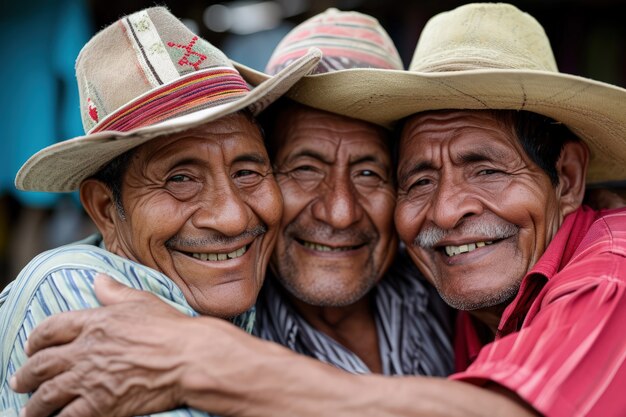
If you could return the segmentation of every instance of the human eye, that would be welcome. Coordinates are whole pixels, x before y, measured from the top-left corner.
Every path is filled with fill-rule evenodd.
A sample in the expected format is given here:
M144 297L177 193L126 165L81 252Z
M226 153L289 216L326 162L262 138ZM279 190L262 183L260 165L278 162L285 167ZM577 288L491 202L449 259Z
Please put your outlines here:
M435 184L434 179L429 176L422 176L417 178L406 181L405 186L399 188L399 194L407 196L410 198L419 198L423 196L428 195L434 190Z
M360 185L366 186L370 186L374 187L386 182L386 177L381 173L374 169L358 169L353 174L353 180L355 184Z
M318 180L322 178L324 174L322 170L314 165L308 164L302 164L293 166L288 172L288 175L292 178L299 181L311 181Z
M292 172L315 172L316 170L316 168L310 165L299 165L301 166L297 166L292 169Z
M364 177L376 177L381 178L379 174L372 170L366 169L365 169L358 172L358 175Z
M172 196L179 200L186 200L193 197L199 190L202 186L201 182L194 176L189 174L177 173L168 176L165 185L166 188Z
M257 172L249 169L241 169L243 170L239 170L232 176L235 178L239 178L255 176L261 175Z
M232 176L236 183L240 185L245 186L255 185L259 183L264 177L262 173L255 169L239 169L234 172Z
M171 176L170 176L167 181L170 182L178 183L191 181L191 179L189 176L182 174L176 174Z
M501 170L490 168L486 169L482 169L478 171L478 175L491 175L503 173Z

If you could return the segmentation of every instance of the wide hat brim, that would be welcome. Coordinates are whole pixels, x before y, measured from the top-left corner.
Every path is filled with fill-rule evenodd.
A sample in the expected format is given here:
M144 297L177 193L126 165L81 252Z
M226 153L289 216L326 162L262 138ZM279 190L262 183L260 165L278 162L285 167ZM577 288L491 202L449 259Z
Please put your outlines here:
M626 179L626 90L616 86L578 76L547 71L495 69L485 69L432 73L391 70L367 69L353 69L324 74L306 76L288 93L289 97L305 105L367 121L389 128L408 116L419 112L444 109L478 109L525 110L545 115L563 123L589 146L591 153L590 165L587 178L590 183L622 180Z
M256 115L288 91L301 77L314 69L321 58L321 52L313 47L308 53L272 77L237 63L233 63L247 82L257 86L237 100L173 118L151 125L124 132L112 131L103 131L78 137L54 144L41 150L27 160L16 175L15 186L21 190L57 192L70 192L76 190L83 180L93 175L114 158L131 149L158 137L186 130L218 119L244 109L249 109Z

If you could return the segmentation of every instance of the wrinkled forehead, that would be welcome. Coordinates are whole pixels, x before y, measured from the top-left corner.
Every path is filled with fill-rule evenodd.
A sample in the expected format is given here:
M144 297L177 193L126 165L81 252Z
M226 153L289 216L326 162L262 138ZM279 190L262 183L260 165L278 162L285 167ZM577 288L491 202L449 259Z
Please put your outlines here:
M401 150L409 147L414 151L419 150L421 146L433 140L442 141L456 138L461 136L465 133L470 133L481 140L484 145L503 141L507 144L521 150L520 144L515 131L514 121L509 112L493 110L438 110L418 113L407 118L401 125L399 142Z
M320 110L294 103L293 105L283 107L275 113L274 128L268 136L273 155L280 153L283 157L306 148L314 151L335 153L342 152L352 155L356 157L368 154L372 154L385 159L390 158L392 136L390 132L376 125L356 119Z
M156 138L142 145L135 150L131 164L136 164L142 166L149 166L160 163L165 160L181 159L196 160L202 159L207 160L211 159L213 164L221 160L222 164L246 154L256 154L267 159L265 146L260 129L252 120L242 114L234 114L218 120L178 132Z

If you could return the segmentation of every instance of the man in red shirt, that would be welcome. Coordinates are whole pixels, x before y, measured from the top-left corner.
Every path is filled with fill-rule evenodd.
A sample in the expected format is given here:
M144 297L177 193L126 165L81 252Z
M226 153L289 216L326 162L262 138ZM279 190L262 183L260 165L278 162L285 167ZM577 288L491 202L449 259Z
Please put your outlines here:
M100 280L97 289L104 304L115 304L93 313L76 312L52 319L30 336L28 350L33 357L12 382L22 393L38 389L25 412L26 417L43 416L64 407L63 416L138 415L183 404L224 415L310 416L399 415L460 416L477 415L620 416L626 409L626 338L620 328L626 320L626 209L596 212L581 205L586 183L626 179L626 90L558 72L543 30L535 20L508 4L471 4L432 18L424 30L409 72L400 74L376 70L351 71L341 84L329 84L322 74L301 83L293 93L303 103L381 123L405 119L399 149L396 225L412 259L449 304L466 312L459 319L457 354L458 372L449 378L361 376L348 374L250 336L212 318L186 319L146 295ZM167 341L184 340L184 346L169 346ZM112 374L100 371L110 366L118 371Z

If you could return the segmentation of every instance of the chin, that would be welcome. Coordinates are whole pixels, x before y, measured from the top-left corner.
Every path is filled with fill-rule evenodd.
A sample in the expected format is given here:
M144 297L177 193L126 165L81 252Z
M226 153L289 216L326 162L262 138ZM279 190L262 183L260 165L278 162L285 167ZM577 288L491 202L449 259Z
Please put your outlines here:
M225 305L226 304L219 305L203 306L193 307L197 312L204 316L208 316L215 317L223 319L230 319L243 313L247 311L254 305L254 301L250 302L235 302Z
M214 288L209 291L194 297L194 302L190 304L199 314L226 319L229 319L245 312L251 308L254 304L258 295L259 288L255 286L255 288L243 288L235 283L218 286L222 288Z
M507 304L514 298L518 291L520 285L518 285L491 291L476 293L465 293L449 292L438 290L441 297L447 304L456 309L466 311L471 311L484 309L504 304Z

